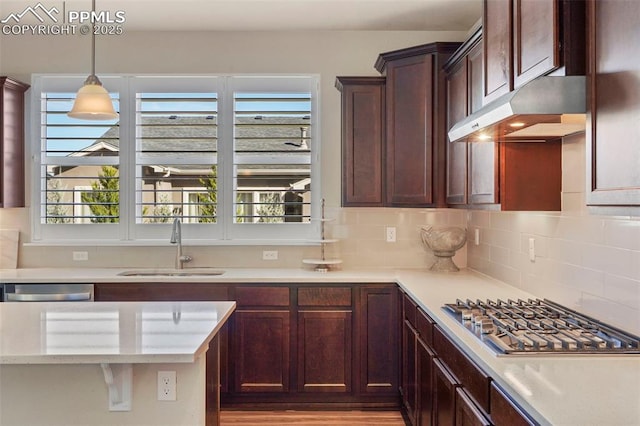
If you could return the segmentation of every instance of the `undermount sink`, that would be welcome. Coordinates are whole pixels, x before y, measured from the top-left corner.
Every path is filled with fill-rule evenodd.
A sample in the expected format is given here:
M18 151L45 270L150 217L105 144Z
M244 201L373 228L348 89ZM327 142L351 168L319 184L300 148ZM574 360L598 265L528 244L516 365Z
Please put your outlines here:
M187 268L183 269L144 269L128 270L118 273L119 276L133 276L131 277L140 276L218 276L224 274L224 270L208 268Z

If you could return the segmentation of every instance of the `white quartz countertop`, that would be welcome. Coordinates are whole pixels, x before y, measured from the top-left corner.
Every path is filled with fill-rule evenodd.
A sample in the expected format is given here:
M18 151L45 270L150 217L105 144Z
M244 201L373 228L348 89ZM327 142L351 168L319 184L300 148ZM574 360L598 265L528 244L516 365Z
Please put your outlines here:
M72 364L105 363L115 364L130 363L183 363L194 362L208 348L208 344L235 309L235 302L103 302L99 303L83 302L27 302L23 303L0 303L0 364Z
M440 308L446 303L455 302L456 298L484 299L545 297L544 294L531 294L473 271L465 270L455 273L432 273L425 270L382 270L336 271L321 273L299 269L226 269L223 275L212 277L193 276L187 277L124 277L116 275L123 269L32 269L0 270L0 282L110 282L114 283L147 282L173 282L258 283L290 282L299 283L370 283L395 282L418 302L419 306L445 330L458 345L527 411L535 420L544 425L589 426L640 425L640 355L536 355L498 356Z

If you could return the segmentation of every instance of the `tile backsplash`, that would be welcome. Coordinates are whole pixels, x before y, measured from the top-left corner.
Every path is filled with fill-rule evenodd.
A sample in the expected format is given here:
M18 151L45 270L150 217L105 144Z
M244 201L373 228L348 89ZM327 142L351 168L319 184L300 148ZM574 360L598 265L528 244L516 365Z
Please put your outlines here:
M468 232L472 236L478 228L480 235L480 244L476 246L471 239L467 247L468 267L513 285L540 297L548 298L632 332L640 334L640 218L631 218L571 215L564 213L508 212L481 211L476 210L468 213ZM535 260L529 258L529 239L534 240Z

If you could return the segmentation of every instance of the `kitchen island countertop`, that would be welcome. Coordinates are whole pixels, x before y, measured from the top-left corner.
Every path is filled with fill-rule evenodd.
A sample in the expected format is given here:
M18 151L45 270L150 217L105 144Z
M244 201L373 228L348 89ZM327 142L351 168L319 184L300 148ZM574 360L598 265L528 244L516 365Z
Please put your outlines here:
M111 283L156 282L160 285L165 282L256 283L396 283L418 302L419 306L483 369L526 411L539 423L545 425L587 426L640 425L640 355L539 355L498 356L444 311L441 307L458 299L510 299L539 297L543 298L544 294L532 294L471 270L463 270L458 273L433 273L426 270L350 270L321 273L299 269L225 269L225 273L219 276L159 277L125 277L117 275L124 269L108 268L88 269L32 269L0 270L0 282L107 282Z

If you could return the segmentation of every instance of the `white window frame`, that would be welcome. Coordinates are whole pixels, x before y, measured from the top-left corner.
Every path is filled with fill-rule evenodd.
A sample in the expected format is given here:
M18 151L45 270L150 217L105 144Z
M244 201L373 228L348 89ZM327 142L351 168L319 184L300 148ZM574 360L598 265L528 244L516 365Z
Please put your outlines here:
M320 233L319 218L321 213L320 162L320 92L318 75L270 75L266 76L246 75L170 75L100 75L102 82L110 93L120 92L120 148L118 157L83 158L78 164L109 164L118 166L120 179L120 222L115 224L78 224L42 223L41 218L46 207L43 198L41 169L44 162L41 109L41 93L46 92L76 92L87 76L78 75L33 75L30 103L30 125L27 129L31 155L31 176L32 234L34 243L67 244L85 244L89 241L94 244L139 244L167 243L170 233L171 223L135 223L135 186L136 148L132 141L136 141L136 92L155 91L161 92L210 91L218 93L218 138L217 171L219 180L217 223L183 223L183 241L189 244L303 244L318 238ZM312 94L310 137L314 145L311 154L311 223L233 223L234 189L233 162L233 92L238 90L272 93L302 90ZM66 164L74 159L56 158Z

